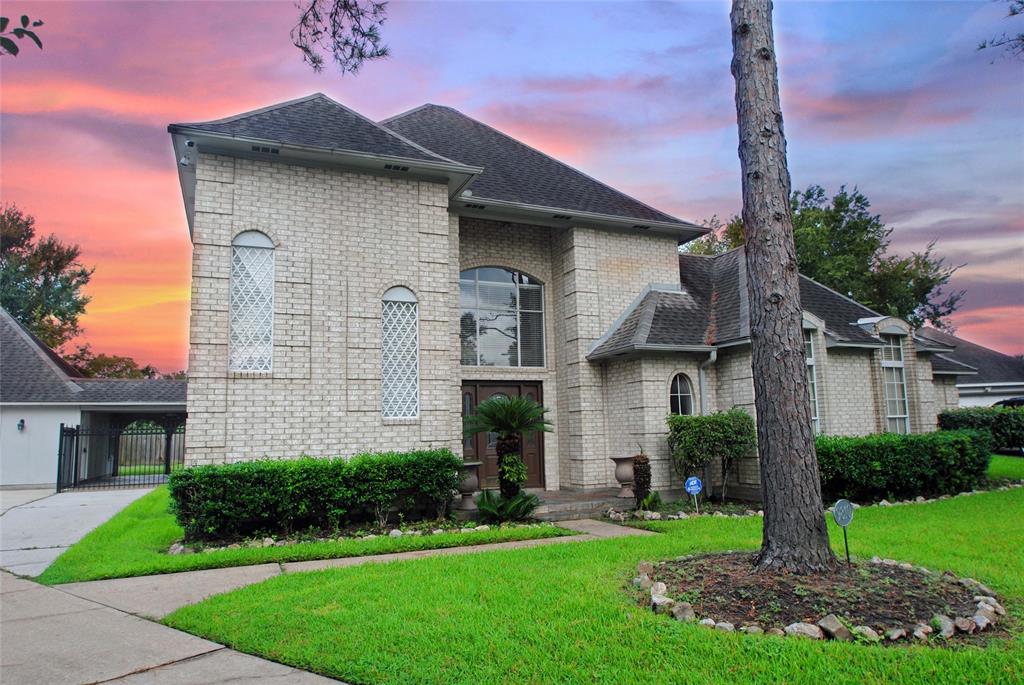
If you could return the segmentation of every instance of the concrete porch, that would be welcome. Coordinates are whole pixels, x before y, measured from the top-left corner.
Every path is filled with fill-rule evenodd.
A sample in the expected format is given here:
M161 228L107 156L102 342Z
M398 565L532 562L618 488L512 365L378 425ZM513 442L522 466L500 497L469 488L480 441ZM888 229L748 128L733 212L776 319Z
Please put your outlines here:
M609 508L613 507L619 510L631 510L635 507L633 499L617 498L618 488L605 488L588 490L573 490L565 489L554 491L531 489L527 491L538 496L541 500L541 505L534 514L537 519L545 521L562 521L602 517Z

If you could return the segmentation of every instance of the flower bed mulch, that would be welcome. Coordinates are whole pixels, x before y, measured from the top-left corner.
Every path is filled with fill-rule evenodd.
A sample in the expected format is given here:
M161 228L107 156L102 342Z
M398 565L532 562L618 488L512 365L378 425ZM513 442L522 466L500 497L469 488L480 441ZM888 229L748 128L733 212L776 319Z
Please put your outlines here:
M732 552L686 557L659 563L641 562L633 585L642 591L641 603L651 604L656 612L670 614L680 620L701 620L722 630L803 634L788 629L799 623L814 626L831 614L849 629L863 626L871 628L883 642L936 640L942 634L940 616L959 623L952 635L941 636L945 642L982 642L992 635L1007 634L1004 608L996 602L999 613L990 623L974 617L980 613L995 615L991 606L981 606L982 597L993 600L991 590L977 582L891 560L874 559L871 563L840 564L834 573L816 575L758 572L754 567L754 554ZM855 630L840 639L872 641L864 631ZM837 638L825 628L820 638Z

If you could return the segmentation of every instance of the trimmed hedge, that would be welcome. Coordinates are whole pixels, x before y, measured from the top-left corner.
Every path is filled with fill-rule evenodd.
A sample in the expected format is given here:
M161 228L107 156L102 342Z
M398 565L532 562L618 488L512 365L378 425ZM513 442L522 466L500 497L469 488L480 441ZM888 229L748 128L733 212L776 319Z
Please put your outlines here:
M994 448L1000 450L1011 450L1018 451L1024 448L1024 407L1013 408L1009 407L973 407L942 411L937 418L941 430L960 430L964 429L987 430L991 432Z
M321 459L305 457L295 460L259 460L220 465L200 466L173 472L168 481L173 511L188 540L224 540L271 534L285 534L308 529L335 530L344 524L372 520L383 526L390 512L396 512L407 519L442 516L459 485L458 471L462 461L447 448L403 453L367 453L350 458Z
M816 443L823 496L827 502L837 498L847 498L859 502L950 494L971 490L983 482L991 455L991 435L986 431L970 431L964 430L905 435L883 434L860 437L818 436Z

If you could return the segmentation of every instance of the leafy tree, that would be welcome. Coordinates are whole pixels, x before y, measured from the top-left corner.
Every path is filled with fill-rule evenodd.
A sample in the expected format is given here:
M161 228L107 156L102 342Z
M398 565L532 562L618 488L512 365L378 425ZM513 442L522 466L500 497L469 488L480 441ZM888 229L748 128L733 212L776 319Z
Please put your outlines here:
M330 54L341 73L356 73L365 61L386 57L389 53L387 46L383 44L380 29L386 19L387 1L367 0L300 0L298 6L301 11L299 20L291 32L292 43L303 53L303 61L308 64L317 72L322 71L324 64L324 54Z
M1008 34L1004 32L1000 35L983 41L977 47L978 51L994 48L1002 48L1011 58L1024 59L1024 32L1019 32L1015 34ZM1016 17L1024 16L1024 0L1001 0L1007 3L1008 7L1006 18L1010 19Z
M21 48L15 40L19 41L26 38L35 43L38 48L42 50L42 43L38 36L33 29L43 25L42 20L31 21L28 15L21 15L20 20L20 26L7 31L10 24L10 18L0 16L0 55L18 56Z
M837 563L831 549L823 509L807 385L797 259L790 199L791 187L778 86L777 63L773 37L771 0L733 0L730 16L733 51L732 70L736 83L735 99L737 112L748 283L753 378L764 512L762 547L755 562L760 570L814 573L833 569Z
M79 262L80 246L62 243L53 234L36 240L35 217L24 213L13 204L0 206L0 304L14 317L52 348L59 347L80 333L79 319L90 299L81 292L94 271Z
M548 410L537 402L525 397L511 397L497 395L478 404L474 413L464 418L464 435L468 437L483 432L497 434L496 450L498 459L499 483L502 496L508 499L516 497L527 477L526 468L521 456L521 438L523 434L551 431L551 423L544 418Z
M118 355L94 354L90 345L86 344L77 347L73 353L63 355L65 359L88 377L105 378L160 378L161 374L155 367L148 365L140 367L138 363L131 357Z
M794 237L799 267L801 273L882 313L904 319L916 327L927 323L946 330L952 329L949 317L959 306L964 291L946 291L949 281L959 267L949 265L934 253L934 241L924 251L902 256L888 254L892 229L886 226L879 215L870 212L870 201L855 187L851 192L843 185L831 199L820 185L811 185L806 190L794 192L791 197ZM703 243L690 252L700 254L720 254L743 244L742 218L734 217L724 228L718 221L716 237L706 236L695 242ZM713 217L706 225L712 226L718 217Z
M722 254L743 245L743 229L742 218L735 214L727 223L723 224L716 214L709 219L703 220L702 225L710 229L709 233L682 246L681 251L688 254L714 256Z

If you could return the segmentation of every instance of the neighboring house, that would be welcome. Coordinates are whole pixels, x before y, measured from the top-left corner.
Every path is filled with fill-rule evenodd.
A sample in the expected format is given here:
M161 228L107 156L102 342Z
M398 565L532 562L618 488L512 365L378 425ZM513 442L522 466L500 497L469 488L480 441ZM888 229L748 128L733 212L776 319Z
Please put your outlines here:
M951 353L941 354L937 364L956 365L969 368L973 372L957 379L957 387L960 407L990 406L1000 401L1024 396L1024 360L990 349L956 336L931 328L925 328L920 331L920 335L941 344L956 348Z
M193 246L187 446L188 464L445 446L482 465L486 484L496 482L495 443L487 434L462 439L462 416L493 394L528 395L550 407L554 432L525 439L528 486L552 490L606 488L614 483L612 457L643 449L652 455L654 487L676 487L665 440L665 416L671 411L696 413L741 406L753 410L744 261L738 250L714 259L679 255L677 247L707 231L641 203L451 108L427 104L378 124L318 94L218 121L170 126ZM882 316L805 278L802 287L818 430L839 433L930 431L938 408L956 404L952 378L935 372L930 359L953 348L916 338L906 322ZM738 479L755 493L756 464L747 464Z
M70 427L82 426L88 438L80 447L77 477L83 481L115 475L118 459L107 439L108 435L138 419L180 423L184 420L186 385L184 380L116 379L86 378L19 323L0 307L0 488L51 487L55 485L58 467L58 447L61 424Z

